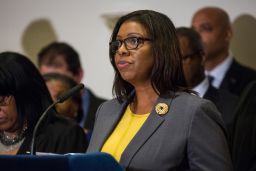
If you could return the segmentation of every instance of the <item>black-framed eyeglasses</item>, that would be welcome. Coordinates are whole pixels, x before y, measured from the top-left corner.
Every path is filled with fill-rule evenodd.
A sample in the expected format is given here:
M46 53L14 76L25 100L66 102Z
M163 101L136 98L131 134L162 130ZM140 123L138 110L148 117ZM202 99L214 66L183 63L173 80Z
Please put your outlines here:
M0 96L0 106L6 106L10 104L11 98L13 96Z
M200 54L200 51L195 51L197 52L193 52L189 54L185 55L182 56L182 59L185 60L190 58L194 58L193 57Z
M123 42L127 50L133 50L138 48L139 46L140 45L144 43L144 41L151 41L153 40L149 38L135 37L129 37L123 40L115 40L109 43L111 51L115 53L115 52L122 46Z

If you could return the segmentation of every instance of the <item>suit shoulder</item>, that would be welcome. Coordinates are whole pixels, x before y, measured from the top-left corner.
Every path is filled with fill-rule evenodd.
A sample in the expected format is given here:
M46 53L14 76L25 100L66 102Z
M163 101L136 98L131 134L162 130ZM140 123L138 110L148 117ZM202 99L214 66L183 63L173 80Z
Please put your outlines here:
M211 117L212 118L218 118L218 121L221 116L218 110L213 102L209 100L205 99L202 98L196 95L188 94L190 93L186 93L182 92L184 93L180 93L173 102L176 108L177 106L178 110L183 111L184 114L191 115L191 117L194 115L199 115L197 114L202 113Z
M90 100L94 102L95 103L101 103L107 101L107 99L96 96L91 90L87 88L87 90L90 95Z
M102 103L102 108L111 108L117 106L121 106L121 104L115 97L114 99L108 100Z
M60 115L55 115L53 119L48 125L46 128L47 132L52 132L50 133L55 134L62 135L73 131L75 132L79 132L84 133L81 127L73 120Z
M224 89L217 89L218 92L220 96L220 99L223 99L224 101L229 100L227 101L231 100L230 101L238 102L239 101L239 97L236 95Z
M204 103L208 103L208 102L212 103L210 101L202 98L197 95L192 94L184 92L180 93L178 93L174 100L178 102L187 104L188 106L193 107L193 106L195 107Z
M253 76L252 77L256 78L256 72L255 70L251 68L246 66L239 63L235 60L234 60L230 67L229 72L234 73L236 73L240 75L241 77L241 73L243 75L249 76Z

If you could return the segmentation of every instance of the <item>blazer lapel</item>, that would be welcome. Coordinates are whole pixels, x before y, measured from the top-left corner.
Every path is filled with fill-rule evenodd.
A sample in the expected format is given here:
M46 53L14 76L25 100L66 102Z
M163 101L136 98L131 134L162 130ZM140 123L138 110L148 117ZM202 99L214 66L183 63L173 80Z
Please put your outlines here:
M154 133L160 126L164 121L164 115L160 116L161 115L157 114L154 107L151 112L148 118L132 140L126 148L123 153L121 157L120 162L122 165L127 166L129 165L133 157L140 148ZM169 100L159 97L156 104L161 103L166 103L168 106L170 111L170 106L171 100ZM169 111L166 113L169 114Z
M210 100L214 103L216 103L214 104L218 103L219 99L218 90L216 89L211 85L210 85L207 90L204 96L202 97L209 100Z
M229 90L229 91L231 90L232 92L233 87L236 86L236 85L238 82L237 76L240 74L238 69L240 68L238 63L234 58L233 60L223 79L221 85L220 83L220 88Z
M125 110L130 101L130 100L134 95L134 91L129 95L128 99L121 104L116 100L112 102L108 108L109 109L104 111L104 114L100 115L102 116L98 122L102 124L98 125L96 124L94 128L96 133L95 132L93 135L95 134L95 136L96 137L92 136L87 152L92 152L96 150L100 151L105 142L110 135L113 131L121 118L122 117ZM118 114L117 112L118 110Z
M108 115L106 112L105 116L107 117L103 117L102 120L104 121L100 122L105 124L100 125L100 129L96 131L100 134L97 137L96 135L97 139L93 142L95 143L90 143L93 145L92 149L96 149L99 151L100 151L103 145L106 140L110 135L118 122L119 122L120 118L123 114L123 113L127 106L128 102L123 102L122 105L118 107L119 112L120 113L116 114L116 108L109 111L108 110Z

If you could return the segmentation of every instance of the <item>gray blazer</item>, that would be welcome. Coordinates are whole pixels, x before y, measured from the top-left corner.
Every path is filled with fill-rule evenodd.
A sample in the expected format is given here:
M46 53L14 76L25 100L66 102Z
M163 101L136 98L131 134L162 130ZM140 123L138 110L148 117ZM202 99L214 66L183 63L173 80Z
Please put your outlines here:
M153 109L144 124L129 144L123 153L120 160L120 164L128 170L150 170L154 171L175 170L181 171L185 170L206 171L228 171L232 170L232 166L228 146L227 144L225 131L221 117L213 103L209 101L187 93L176 93L175 98L169 98L159 97L156 103L166 103L169 107L169 111L164 115L160 115ZM98 109L94 128L89 146L87 152L95 152L100 151L103 145L119 121L129 103L127 102L120 104L115 98L102 104Z

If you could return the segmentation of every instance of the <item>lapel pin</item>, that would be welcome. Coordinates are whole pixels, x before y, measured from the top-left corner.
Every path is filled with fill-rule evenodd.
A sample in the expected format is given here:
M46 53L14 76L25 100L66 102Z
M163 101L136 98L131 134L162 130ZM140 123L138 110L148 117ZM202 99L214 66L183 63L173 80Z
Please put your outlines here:
M158 103L155 107L155 112L156 110L157 114L162 115L164 115L168 112L169 108L168 110L168 105L165 103Z

